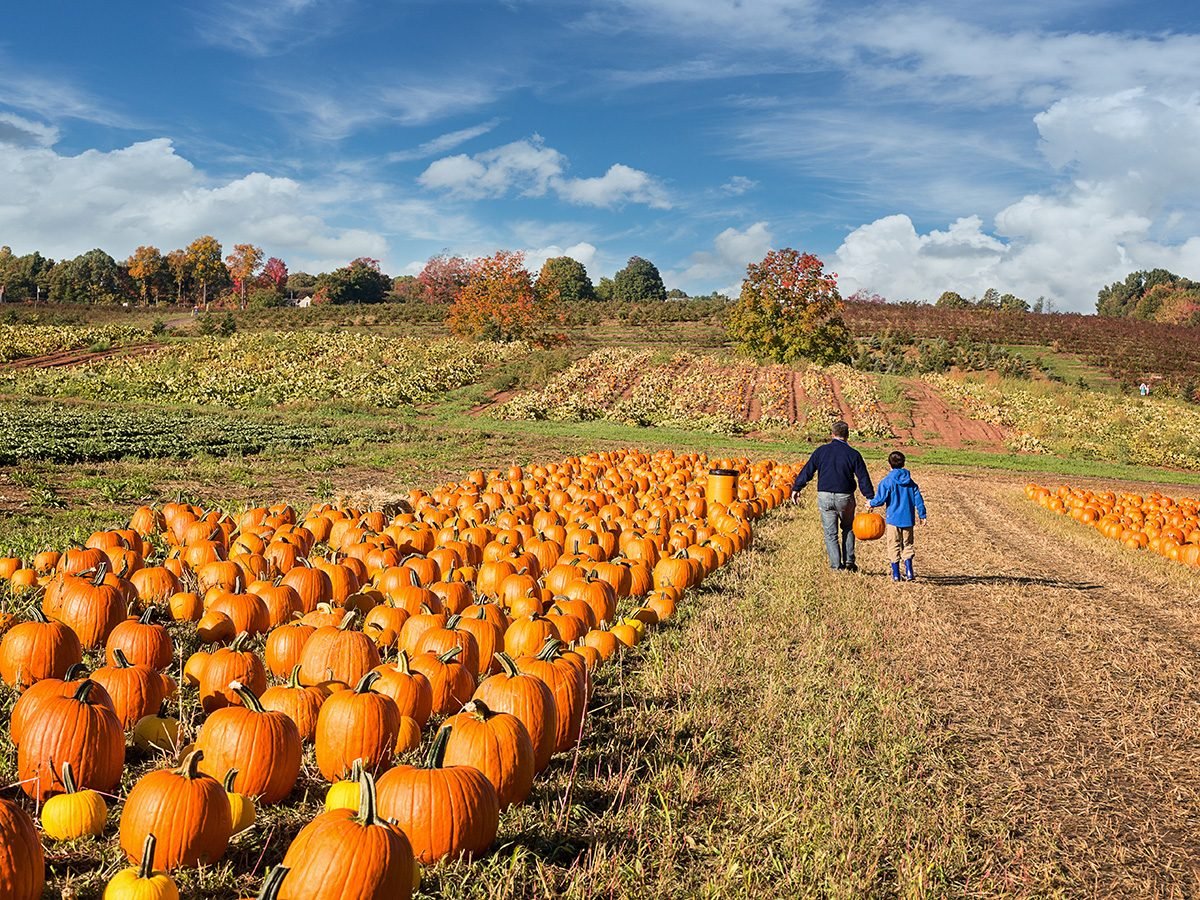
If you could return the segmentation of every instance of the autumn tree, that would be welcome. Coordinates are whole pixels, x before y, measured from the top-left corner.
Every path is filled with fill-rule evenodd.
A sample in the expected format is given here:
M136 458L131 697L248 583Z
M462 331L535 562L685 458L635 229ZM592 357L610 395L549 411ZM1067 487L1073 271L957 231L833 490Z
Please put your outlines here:
M260 286L272 289L281 293L284 291L289 277L288 267L284 261L276 257L271 257L265 263L258 279Z
M634 255L629 260L626 267L616 273L613 282L613 299L620 302L638 302L650 300L665 300L667 293L658 268L650 261Z
M129 275L138 287L143 304L148 304L151 294L157 303L160 288L168 274L167 262L157 247L144 245L138 247L125 263Z
M394 278L391 292L395 301L408 303L419 302L425 300L424 288L414 275L401 275Z
M533 342L544 342L550 338L549 329L560 321L557 310L558 298L552 291L541 297L535 290L532 277L524 265L524 253L500 250L495 255L475 260L471 265L469 277L450 310L449 325L454 334L470 338L503 341L527 340Z
M560 301L569 302L595 299L594 287L584 265L571 257L567 256L548 258L539 272L535 285L535 290L539 297L556 293Z
M441 254L431 257L417 276L417 280L421 287L426 302L450 304L456 300L459 292L467 283L471 274L471 264L462 257Z
M186 250L176 249L168 253L165 259L167 268L176 287L177 294L176 303L182 303L185 284L189 280L191 273L189 256Z
M1152 319L1169 290L1164 292L1163 288L1172 289L1194 289L1200 287L1197 283L1164 269L1132 272L1121 282L1116 282L1103 288L1098 292L1097 311L1098 315Z
M190 277L199 283L201 288L201 303L207 310L208 304L208 289L210 285L217 288L223 285L229 277L229 272L221 257L222 249L221 245L213 236L203 236L190 243L186 250L189 273Z
M821 260L813 255L786 248L770 251L762 262L749 264L739 300L730 311L728 333L743 351L756 357L786 363L806 359L822 364L849 361L853 340L840 315L842 304L834 274L824 272Z
M262 249L254 245L246 243L235 245L232 253L225 258L229 274L233 281L234 289L238 294L242 308L246 306L247 285L258 271L263 262L264 253Z

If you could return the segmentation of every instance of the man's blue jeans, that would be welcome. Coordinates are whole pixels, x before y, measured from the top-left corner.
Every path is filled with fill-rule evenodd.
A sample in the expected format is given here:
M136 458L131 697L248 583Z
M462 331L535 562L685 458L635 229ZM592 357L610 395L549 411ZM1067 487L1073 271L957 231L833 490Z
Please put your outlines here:
M826 549L831 569L839 569L855 563L855 538L852 528L856 507L855 495L850 493L817 492L817 501L824 533Z

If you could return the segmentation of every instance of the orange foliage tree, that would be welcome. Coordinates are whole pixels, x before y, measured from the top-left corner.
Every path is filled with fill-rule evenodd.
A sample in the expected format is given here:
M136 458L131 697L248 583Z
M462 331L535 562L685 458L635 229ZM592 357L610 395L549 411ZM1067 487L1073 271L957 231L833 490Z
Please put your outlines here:
M502 341L526 340L535 343L545 343L553 336L550 329L561 321L556 290L539 296L535 293L532 276L524 266L524 253L511 251L499 251L495 255L473 260L465 286L461 288L450 311L449 326L455 334L469 338Z

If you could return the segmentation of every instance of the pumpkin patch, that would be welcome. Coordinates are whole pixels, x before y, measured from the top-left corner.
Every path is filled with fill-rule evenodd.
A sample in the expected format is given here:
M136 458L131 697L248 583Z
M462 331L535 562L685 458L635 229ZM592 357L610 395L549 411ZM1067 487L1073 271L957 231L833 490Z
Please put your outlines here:
M769 461L719 460L740 473L735 498L712 508L704 502L709 458L625 450L488 472L411 494L390 511L321 503L303 511L281 503L232 515L182 502L135 510L129 527L93 534L94 547L64 552L40 575L47 599L9 627L0 641L0 673L19 697L12 718L25 794L48 803L42 821L48 839L105 833L103 792L119 811L119 842L135 868L117 877L129 886L224 859L232 842L264 839L279 896L325 896L318 869L352 864L343 847L351 840L365 842L353 865L368 868L378 897L403 897L413 890L414 863L486 856L503 833L508 809L524 804L549 766L566 765L607 705L592 706L597 673L628 664L627 651L653 639L689 601L689 594L752 542L754 521L783 501L794 469ZM261 816L273 807L309 809L310 796L328 805L287 842L261 831ZM1 569L9 580L28 568L15 557ZM76 667L86 657L98 667L89 679ZM122 775L136 767L141 774L121 788Z

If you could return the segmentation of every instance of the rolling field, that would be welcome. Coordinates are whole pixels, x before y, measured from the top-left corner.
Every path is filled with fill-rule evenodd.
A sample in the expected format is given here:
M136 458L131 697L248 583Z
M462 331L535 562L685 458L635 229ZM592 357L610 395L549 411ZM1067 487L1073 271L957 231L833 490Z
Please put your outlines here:
M892 585L880 545L859 543L860 575L830 572L823 558L813 491L756 519L752 545L684 594L674 614L593 674L581 741L538 774L529 800L502 813L492 849L480 859L424 865L418 897L900 897L1191 896L1200 892L1194 676L1200 665L1195 569L1109 540L1025 499L1026 482L1187 496L1200 481L1195 407L1164 397L1141 398L1054 381L979 374L889 375L844 368L757 366L732 356L719 339L719 312L699 308L649 327L641 309L571 325L572 343L554 351L455 344L437 321L405 322L411 311L284 310L290 332L276 333L247 314L231 339L155 334L143 319L103 323L108 332L31 336L0 368L0 554L25 558L127 523L135 508L181 500L236 515L265 502L394 510L421 491L515 464L532 467L631 448L799 466L836 416L847 418L876 478L888 449L903 447L930 509L930 525L917 531L917 583ZM308 746L296 786L284 803L266 805L218 863L177 873L184 897L251 897L302 826L321 811L327 785ZM130 748L103 837L45 843L49 898L93 898L126 862L115 840L123 802L136 779L168 761ZM193 622L172 622L180 696L169 704L190 739L204 717L181 665L200 644ZM0 736L0 796L36 813L36 805L17 789L17 752ZM0 600L0 610L25 618L38 599L15 593ZM18 693L0 685L0 718L7 721ZM1041 346L1024 333L995 336L1012 345ZM422 757L436 729L429 727L406 763ZM1107 370L1079 343L1090 374Z

